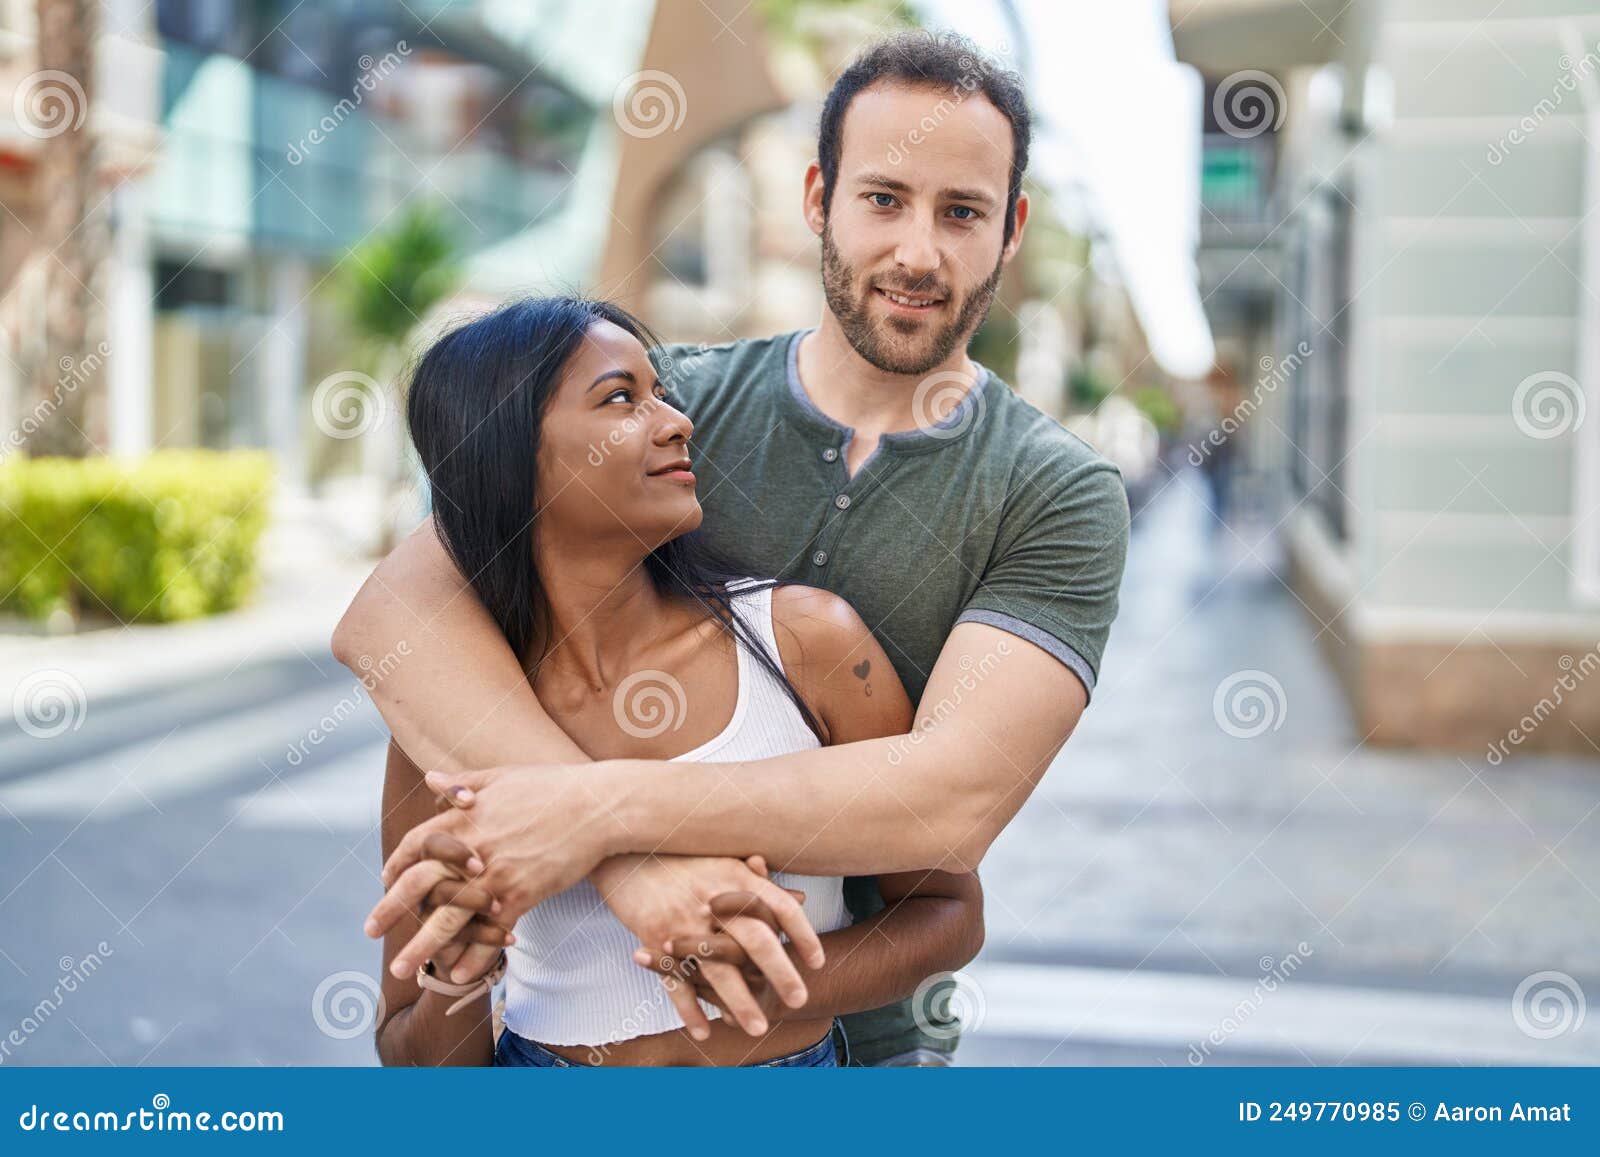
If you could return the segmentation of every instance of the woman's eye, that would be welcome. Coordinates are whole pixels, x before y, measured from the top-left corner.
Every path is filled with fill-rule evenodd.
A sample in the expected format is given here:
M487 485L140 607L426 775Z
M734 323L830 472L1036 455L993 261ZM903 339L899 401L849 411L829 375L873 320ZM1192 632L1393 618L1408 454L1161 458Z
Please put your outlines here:
M619 398L631 402L632 398L631 391L625 388L621 388L608 395L605 401L608 404Z

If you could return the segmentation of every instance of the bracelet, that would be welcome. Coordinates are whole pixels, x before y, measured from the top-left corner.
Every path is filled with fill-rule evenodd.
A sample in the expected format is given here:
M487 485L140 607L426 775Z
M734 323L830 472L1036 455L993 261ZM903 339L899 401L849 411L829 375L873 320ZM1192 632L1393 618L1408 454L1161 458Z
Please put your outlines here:
M459 984L443 981L434 975L434 962L430 959L417 968L416 981L422 987L446 995L460 997L446 1011L446 1015L453 1015L480 995L488 994L505 973L508 962L506 952L502 949L494 966L475 980Z

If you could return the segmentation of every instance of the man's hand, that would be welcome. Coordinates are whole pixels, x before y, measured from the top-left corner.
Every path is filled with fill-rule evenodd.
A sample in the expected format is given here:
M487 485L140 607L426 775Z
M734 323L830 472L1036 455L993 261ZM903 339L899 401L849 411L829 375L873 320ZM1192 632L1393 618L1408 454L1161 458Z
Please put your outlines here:
M795 1009L804 1005L809 995L795 962L796 957L812 970L826 962L820 941L801 907L802 899L769 879L765 862L759 855L744 861L727 858L630 856L611 857L594 872L593 881L616 917L636 935L651 960L667 953L672 942L695 944L717 935L735 942L759 987L770 988L775 999ZM755 999L749 977L741 968L714 965L706 970L696 969L694 981L717 993L716 1004L749 1034L764 1035L772 1014ZM684 975L663 977L668 993L691 1035L702 1040L709 1036L709 1023ZM786 932L794 946L794 955L786 950L778 935ZM737 903L726 901L728 895L740 897Z
M542 899L567 888L590 873L611 849L607 845L610 826L604 807L589 785L596 772L592 765L509 766L446 776L430 771L426 783L454 806L408 831L384 866L382 878L388 890L367 918L368 935L381 936L408 911L414 911L446 876L429 852L429 841L443 834L473 847L486 867L475 883L500 902L497 922L510 926ZM454 904L431 913L419 931L392 959L391 973L403 978L458 937L470 916L466 909ZM456 970L469 977L471 970L458 964Z

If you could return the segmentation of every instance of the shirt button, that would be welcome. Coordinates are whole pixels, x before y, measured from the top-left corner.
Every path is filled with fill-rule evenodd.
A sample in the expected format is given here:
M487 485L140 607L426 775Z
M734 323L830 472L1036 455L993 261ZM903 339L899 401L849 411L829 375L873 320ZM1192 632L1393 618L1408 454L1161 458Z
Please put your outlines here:
M812 558L813 564L819 567L823 566L827 563L829 556L827 552L823 550L818 550L813 554Z
M822 456L823 460L830 463L835 461L839 458L839 453L837 449L832 447L828 447L822 451Z
M849 508L851 504L850 496L846 494L841 494L836 497L835 502L836 507L841 510L845 510Z

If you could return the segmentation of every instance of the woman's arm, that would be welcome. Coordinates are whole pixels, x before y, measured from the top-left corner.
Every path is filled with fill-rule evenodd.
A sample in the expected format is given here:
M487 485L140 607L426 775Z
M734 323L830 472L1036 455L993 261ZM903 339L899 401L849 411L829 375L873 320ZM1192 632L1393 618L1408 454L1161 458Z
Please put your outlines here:
M422 988L412 975L396 979L389 970L393 957L422 923L412 912L384 936L382 990L386 1018L377 1026L376 1042L380 1060L385 1066L485 1066L491 1064L494 1046L489 995L485 994L449 1017L445 1012L457 998ZM381 833L383 852L386 857L407 831L435 813L434 794L425 786L420 771L391 740L386 764Z
M809 980L810 999L801 1009L775 1014L788 1017L833 1016L879 1008L908 996L928 977L960 968L976 957L984 938L981 886L975 873L956 874L933 870L879 876L879 888L887 907L864 921L821 937L829 963Z

